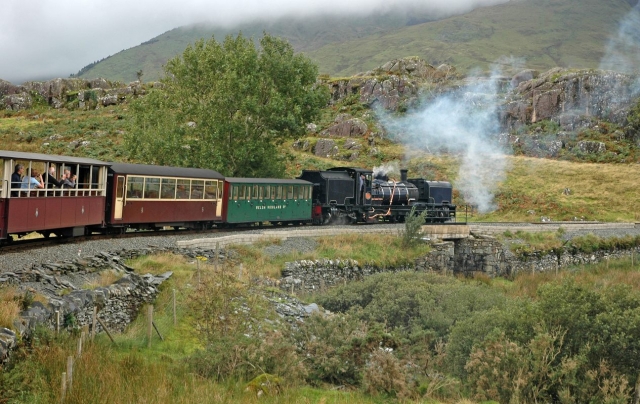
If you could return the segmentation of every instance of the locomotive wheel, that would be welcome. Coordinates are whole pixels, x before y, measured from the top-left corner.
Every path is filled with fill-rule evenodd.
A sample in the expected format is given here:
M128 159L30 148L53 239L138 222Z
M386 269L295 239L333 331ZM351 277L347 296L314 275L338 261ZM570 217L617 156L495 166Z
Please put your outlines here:
M328 214L323 215L323 224L325 225L329 225L332 221L332 215L330 213L326 213Z

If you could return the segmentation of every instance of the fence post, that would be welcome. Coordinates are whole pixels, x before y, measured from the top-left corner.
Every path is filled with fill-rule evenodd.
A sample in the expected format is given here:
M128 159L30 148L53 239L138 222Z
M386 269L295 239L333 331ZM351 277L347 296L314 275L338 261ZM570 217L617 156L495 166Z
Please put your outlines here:
M72 388L73 380L73 358L72 356L68 356L67 361L67 384L69 392Z
M148 309L148 334L147 332L148 340L148 348L152 347L151 346L151 342L153 327L153 306L149 304Z
M77 355L75 355L79 358L80 357L82 353L82 349L83 341L85 337L85 333L84 330L81 334L80 338L78 339L77 350Z
M93 341L96 333L97 317L97 308L94 304L92 316L92 318L91 341Z
M114 345L115 344L116 344L114 339L113 337L110 333L108 329L104 323L103 323L101 319L97 317L97 320L99 323L103 328L106 333Z
M57 309L55 312L56 318L56 336L59 332L60 326L60 313Z

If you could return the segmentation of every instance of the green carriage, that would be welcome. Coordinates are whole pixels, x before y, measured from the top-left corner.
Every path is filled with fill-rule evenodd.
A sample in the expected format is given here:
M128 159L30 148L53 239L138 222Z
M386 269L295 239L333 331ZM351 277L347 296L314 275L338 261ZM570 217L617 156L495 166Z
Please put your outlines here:
M274 224L301 223L311 222L312 204L312 183L301 180L275 179L241 178L226 177L225 182L225 205L226 223L231 224L261 224L267 222Z

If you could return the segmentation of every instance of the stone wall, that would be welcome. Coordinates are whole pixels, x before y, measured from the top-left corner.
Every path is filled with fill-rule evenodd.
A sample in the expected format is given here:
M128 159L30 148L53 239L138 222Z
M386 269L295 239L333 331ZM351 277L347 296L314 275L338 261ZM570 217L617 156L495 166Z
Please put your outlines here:
M397 268L381 268L363 265L354 260L335 260L299 261L286 263L279 286L282 290L297 292L310 292L319 291L331 286L344 284L371 275L384 272L415 271L429 271L456 275L473 276L477 274L484 274L490 277L499 277L511 278L519 272L547 272L574 265L591 264L610 259L627 257L634 253L640 255L640 247L634 250L600 251L592 253L573 253L566 250L559 255L539 253L524 258L516 256L498 240L491 237L471 238L437 243L432 245L432 250L427 256L417 259L413 265Z
M35 300L14 323L14 328L17 332L0 327L0 364L7 359L17 340L26 337L39 325L54 330L57 326L58 317L60 329L68 329L92 324L93 308L97 308L99 317L110 332L121 332L134 320L142 306L153 301L157 295L159 285L171 276L171 271L158 276L149 275L137 275L123 262L128 259L160 252L172 252L190 257L203 256L214 260L216 252L211 250L195 249L194 250L150 248L137 250L126 250L116 253L102 252L95 256L87 258L77 258L65 262L41 264L28 269L4 272L0 276L0 285L14 285L20 292L43 295L49 301L45 304ZM110 270L125 274L111 286L83 289L81 283L105 270ZM221 252L219 256L222 260L226 259L226 254ZM96 332L104 331L98 323Z

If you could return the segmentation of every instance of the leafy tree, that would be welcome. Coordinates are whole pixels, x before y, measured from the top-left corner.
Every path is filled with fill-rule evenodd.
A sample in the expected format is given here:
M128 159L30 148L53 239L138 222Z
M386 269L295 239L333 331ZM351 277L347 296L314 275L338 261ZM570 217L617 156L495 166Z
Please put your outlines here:
M284 164L277 147L282 141L304 133L306 123L313 120L328 100L328 91L324 86L316 86L317 67L304 56L294 54L293 48L286 41L264 34L257 48L252 39L239 35L235 37L229 36L220 44L213 37L207 41L201 40L187 47L183 54L167 62L161 89L154 90L133 104L133 127L126 141L131 155L144 162L165 165L190 166L213 169L229 176L281 176L284 171Z

